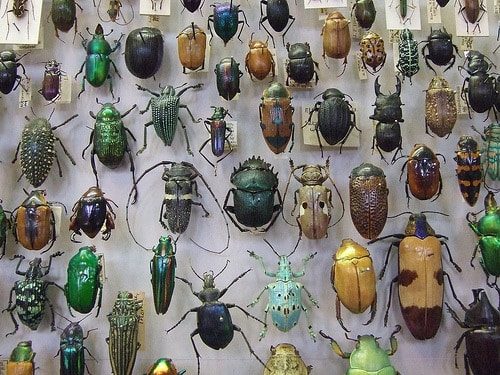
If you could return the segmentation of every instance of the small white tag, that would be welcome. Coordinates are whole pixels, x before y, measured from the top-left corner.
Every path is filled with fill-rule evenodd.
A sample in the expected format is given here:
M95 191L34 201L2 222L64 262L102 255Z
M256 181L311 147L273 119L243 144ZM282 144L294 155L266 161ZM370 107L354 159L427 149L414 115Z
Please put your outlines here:
M460 44L459 49L462 51L468 51L473 50L473 38L468 36L466 36L460 38Z
M455 99L457 110L457 114L460 115L468 115L468 109L466 101L461 97L461 86L457 86L456 88L455 95Z
M31 79L29 78L23 77L21 80L19 87L19 108L24 108L29 106L31 101L32 94Z
M462 10L463 5L459 1L455 1L454 8L455 19L456 27L456 33L455 35L459 37L464 36L489 36L489 28L487 8L487 2L479 0L484 9L485 10L479 10L478 22L473 23L469 23L466 19L465 12L466 11Z
M347 7L347 0L304 0L304 9L314 9L335 8L333 7L338 8Z
M237 138L237 121L229 120L231 121L226 121L226 125L228 130L230 130L227 137L230 144L232 148L236 148L238 147Z
M55 221L56 238L57 237L58 237L60 233L61 221L63 207L59 204L53 204L55 205L50 205L50 209L51 208L54 215Z
M394 44L399 43L400 39L400 30L398 29L394 29L392 30L388 30L389 32L389 42Z
M441 8L438 4L436 0L427 0L427 20L429 24L440 24L441 22Z
M170 0L140 0L139 14L144 15L168 16L171 14L171 7Z
M356 65L358 73L358 78L361 80L365 80L369 77L367 77L367 72L365 68L361 57L362 55L363 54L359 51L355 53L356 59Z
M66 104L71 103L72 87L72 81L68 76L67 74L62 74L60 78L60 94L59 98L55 101L58 104Z
M40 50L44 49L44 33L43 26L40 26L40 32L37 44L24 44L14 45L13 47L14 51L23 51L36 50Z
M104 284L107 279L106 272L105 258L103 253L96 253L97 258L98 257L100 265L101 265L101 270L99 276L99 280L102 285Z

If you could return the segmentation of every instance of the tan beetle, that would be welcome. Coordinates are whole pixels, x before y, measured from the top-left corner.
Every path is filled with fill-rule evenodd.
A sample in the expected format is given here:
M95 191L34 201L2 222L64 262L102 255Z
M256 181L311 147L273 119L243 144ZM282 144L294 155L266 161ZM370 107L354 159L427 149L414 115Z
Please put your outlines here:
M249 44L250 51L247 54L245 60L245 68L248 72L252 81L254 76L258 80L263 80L271 73L274 80L275 74L275 62L271 53L268 48L268 39L264 42L257 40L253 41L253 32Z
M386 54L384 46L384 42L380 35L374 32L369 31L365 34L360 41L360 48L362 61L365 68L371 74L378 72L383 66L385 62L386 58ZM367 69L366 64L372 68L373 72L371 72Z
M344 66L341 75L344 73L347 63L347 56L351 47L351 40L349 26L350 21L346 20L342 13L335 11L328 14L322 29L321 35L323 36L323 59L325 55L331 58L338 59L344 59Z
M457 109L455 99L455 91L451 89L445 78L437 76L432 78L426 91L425 110L425 119L426 133L429 134L429 129L435 134L440 137L448 136L451 132L457 120Z
M186 27L177 37L178 41L178 53L179 59L183 68L183 73L186 73L186 68L191 70L204 69L205 54L206 46L206 35L203 30L192 22L190 26Z

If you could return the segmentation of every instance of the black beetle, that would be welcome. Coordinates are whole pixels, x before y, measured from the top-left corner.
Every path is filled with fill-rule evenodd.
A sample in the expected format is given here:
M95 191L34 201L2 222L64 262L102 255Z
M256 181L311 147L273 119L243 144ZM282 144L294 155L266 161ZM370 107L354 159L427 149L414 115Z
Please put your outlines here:
M225 46L230 39L236 34L239 24L242 25L237 38L242 42L240 38L245 22L248 27L246 16L243 10L239 9L240 5L233 5L233 0L230 0L230 2L218 3L211 5L213 8L213 14L208 17L207 26L213 38L212 31L210 27L210 22L212 22L214 26L215 32L223 41ZM244 21L239 19L240 12L244 16ZM212 39L211 37L210 42L211 44Z
M452 41L452 35L447 32L445 27L443 25L443 30L439 29L433 30L431 26L431 32L426 43L422 49L422 53L424 56L425 62L428 67L437 74L434 68L429 63L429 59L435 64L441 66L447 66L444 71L446 71L454 65L455 60L455 56L453 53L453 49L460 56L457 46ZM428 54L425 53L427 49Z
M455 346L455 367L458 368L457 357L458 351L464 339L466 344L466 351L464 354L464 362L466 374L470 374L470 369L476 375L487 375L500 373L500 312L492 306L484 290L480 289L472 289L474 300L469 305L469 309L465 310L465 318L463 323L447 303L445 303L449 312L454 320L463 328L468 329L460 337Z
M358 24L364 29L369 29L374 22L376 15L376 11L373 0L356 0L352 8L351 13L351 17L354 10L355 17Z
M184 7L186 9L190 12L193 13L199 8L201 13L201 7L203 6L204 0L203 1L202 3L202 0L180 0L181 3Z
M77 25L76 8L77 5L82 11L82 7L74 0L52 0L51 9L50 13L53 24L54 24L55 34L58 39L60 39L59 35L59 31L68 32L75 25L75 31L74 36L76 36L77 30L76 23Z
M292 25L295 21L295 17L290 15L289 6L287 0L260 0L260 7L261 17L259 21L259 29L261 25L271 38L273 42L273 46L275 46L274 38L266 27L265 27L264 23L266 19L274 31L279 32L285 30L282 35L283 45L285 45L284 39L286 34ZM264 4L266 7L266 15L264 16L263 8ZM289 20L291 21L287 28L287 25Z
M133 75L139 78L144 79L150 78L156 74L161 65L163 57L163 39L161 31L159 29L150 27L141 27L130 32L126 39L125 52L125 62L128 69Z
M12 50L5 50L0 53L0 91L4 94L8 94L12 91L16 89L21 83L22 77L16 73L19 66L22 68L22 73L27 79L24 66L19 61L27 54L25 54L18 58L16 58L16 53Z
M401 132L400 123L396 121L389 123L378 122L376 125L375 133L372 139L372 152L376 148L380 155L382 159L387 162L384 157L381 151L387 152L391 152L395 150L393 157L391 161L394 163L396 159L397 153L402 150L402 139Z
M296 43L292 45L287 42L286 48L288 52L288 58L286 66L287 77L286 80L286 85L289 86L289 80L290 78L295 82L299 84L307 84L315 77L316 85L319 79L315 67L318 68L318 63L313 60L310 48L309 43L305 42L306 43Z
M239 69L239 63L236 62L233 57L225 57L217 64L214 70L216 75L217 87L219 95L223 98L229 101L233 99L236 95L241 92L239 87L240 83L240 79L243 74Z

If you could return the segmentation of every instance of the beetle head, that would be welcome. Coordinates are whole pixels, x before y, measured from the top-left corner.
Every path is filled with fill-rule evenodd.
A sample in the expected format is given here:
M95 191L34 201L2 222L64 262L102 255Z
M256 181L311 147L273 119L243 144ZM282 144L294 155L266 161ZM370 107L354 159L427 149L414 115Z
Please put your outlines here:
M43 275L41 263L41 258L35 257L37 258L35 258L29 262L29 267L27 271L26 272L26 279L38 279L42 277L43 277Z
M465 325L470 328L485 327L495 327L500 325L500 312L491 305L487 295L483 289L474 289L472 290L474 298L473 302L469 304L469 309L465 313Z
M427 223L426 217L424 213L412 213L409 218L405 231L405 236L415 236L421 239L425 238L429 236L434 236L435 232L431 226Z
M478 150L478 145L476 141L470 136L462 135L464 136L461 136L458 142L458 146L459 150L469 153L473 152Z
M411 31L407 28L406 28L402 30L400 34L400 40L407 40L405 41L413 40L413 35Z
M372 335L358 335L357 339L356 348L362 351L367 350L371 350L378 349L380 348L378 343L377 338Z
M65 340L70 346L79 343L81 343L83 339L83 330L79 323L80 322L70 322L65 328L61 334L61 340Z

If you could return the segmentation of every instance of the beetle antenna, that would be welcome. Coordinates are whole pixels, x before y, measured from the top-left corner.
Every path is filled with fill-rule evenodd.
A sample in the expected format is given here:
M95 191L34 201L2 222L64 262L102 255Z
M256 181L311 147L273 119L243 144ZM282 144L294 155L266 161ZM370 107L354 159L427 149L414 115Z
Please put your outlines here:
M322 92L320 93L313 98L314 99L315 99L323 94L325 92Z
M204 281L204 280L195 270L191 264L190 267L193 273L202 281Z
M54 107L48 118L48 120L49 122L51 118L55 110L55 109Z
M345 335L346 339L353 341L358 341L356 339L350 338L347 333L346 331Z
M407 214L411 215L413 213L409 211L405 211L405 212L400 213L393 216L389 216L386 218L396 218L403 215Z
M218 273L214 276L214 280L221 274L222 274L229 264L230 262L228 258L226 261L226 263L220 272Z
M175 87L176 90L183 87L187 85L187 82L179 86Z
M116 104L120 102L120 97L118 97L117 101L116 101L112 104Z
M69 319L65 317L65 316L61 314L56 311L54 311L55 314L61 317L65 320L70 323L74 323ZM57 327L58 328L62 330L61 328ZM84 318L85 319L88 315Z
M28 191L24 188L23 189L24 193L27 195L29 195Z
M289 256L293 255L297 248L301 240L301 235L299 235L298 239L293 249L287 256L287 257L291 257Z
M426 213L430 213L439 214L444 216L449 217L449 214L446 214L441 212L429 210L425 210L427 211L422 211L420 212L424 214Z
M36 116L36 112L35 114L33 107L30 107L31 111L32 112L34 116Z
M274 248L268 240L264 239L263 240L272 250L278 257L280 257L280 253L279 255Z

